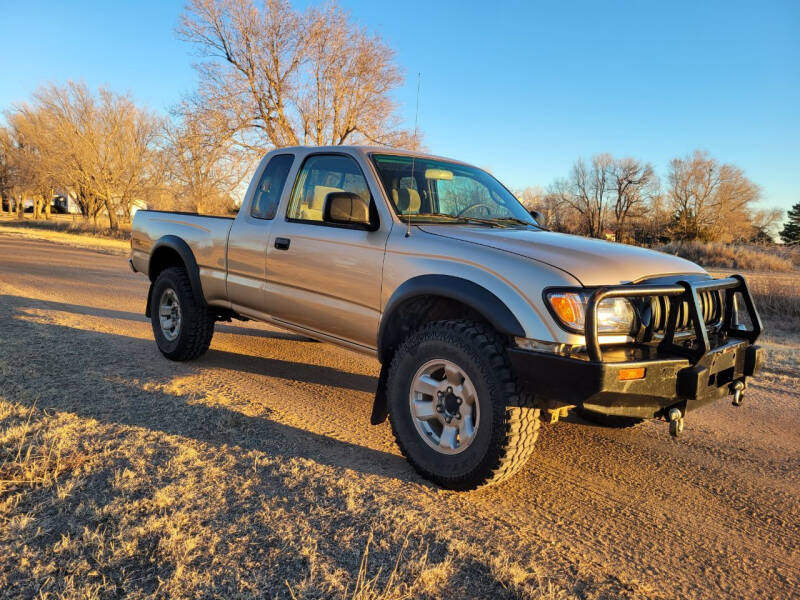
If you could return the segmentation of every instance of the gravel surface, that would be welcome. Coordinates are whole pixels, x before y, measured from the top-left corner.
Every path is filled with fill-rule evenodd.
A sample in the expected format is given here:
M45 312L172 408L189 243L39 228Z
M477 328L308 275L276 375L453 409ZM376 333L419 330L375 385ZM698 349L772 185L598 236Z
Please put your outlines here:
M209 353L191 364L172 364L158 354L144 310L147 280L129 271L125 258L0 234L0 401L0 447L9 441L27 409L41 425L41 440L59 440L65 464L51 483L0 488L0 596L16 597L50 593L71 597L144 596L395 597L800 598L800 418L796 342L782 367L751 384L741 409L725 400L688 415L684 437L672 441L665 423L653 421L627 430L603 429L574 418L543 427L533 458L520 474L504 484L468 493L444 492L421 480L400 457L387 424L373 428L368 421L379 365L372 359L260 324L219 324Z

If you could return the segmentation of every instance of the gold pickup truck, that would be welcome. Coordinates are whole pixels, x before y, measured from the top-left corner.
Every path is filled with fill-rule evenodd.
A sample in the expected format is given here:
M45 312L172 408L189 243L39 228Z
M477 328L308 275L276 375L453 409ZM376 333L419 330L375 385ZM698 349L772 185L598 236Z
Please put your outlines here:
M645 249L546 231L502 184L485 171L460 162L422 154L377 147L289 148L276 149L262 159L235 219L174 212L138 211L133 222L130 265L151 279L146 308L160 352L171 360L193 360L209 349L216 321L235 319L260 320L375 357L381 365L372 418L374 425L389 419L401 451L420 474L447 488L467 489L502 480L517 471L530 456L542 420L553 421L574 406L585 416L613 426L629 425L646 418L663 418L677 436L688 410L731 394L735 405L741 403L747 378L757 372L764 356L755 343L763 328L743 277L713 279L701 267L680 258Z

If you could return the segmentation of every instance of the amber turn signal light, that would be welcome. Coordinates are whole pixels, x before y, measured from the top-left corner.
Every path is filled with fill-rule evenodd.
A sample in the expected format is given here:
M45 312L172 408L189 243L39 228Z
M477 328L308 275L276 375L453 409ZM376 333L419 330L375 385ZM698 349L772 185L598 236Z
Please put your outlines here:
M618 379L621 381L625 381L641 379L645 377L646 372L646 368L641 367L639 368L630 368L620 369L618 373Z
M573 293L567 293L550 296L550 302L558 317L565 323L573 327L580 326L583 315L582 306L578 295Z

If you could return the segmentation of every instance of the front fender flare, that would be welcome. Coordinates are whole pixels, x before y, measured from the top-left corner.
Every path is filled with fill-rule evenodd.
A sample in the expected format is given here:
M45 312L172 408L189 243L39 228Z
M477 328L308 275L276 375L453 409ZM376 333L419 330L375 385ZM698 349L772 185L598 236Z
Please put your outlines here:
M433 274L418 276L408 280L397 288L385 306L378 333L378 347L379 359L384 363L383 348L386 330L394 310L407 300L420 296L439 296L455 300L471 308L480 314L499 332L516 337L525 337L525 331L517 318L505 304L495 294L474 282L455 276Z

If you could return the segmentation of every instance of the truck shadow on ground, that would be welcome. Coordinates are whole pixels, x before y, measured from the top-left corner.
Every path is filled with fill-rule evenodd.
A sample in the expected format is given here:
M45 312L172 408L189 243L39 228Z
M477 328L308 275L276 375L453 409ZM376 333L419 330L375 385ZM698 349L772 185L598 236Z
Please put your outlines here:
M64 411L109 423L145 428L220 446L231 445L264 452L274 457L309 459L322 464L426 485L400 456L344 441L271 420L268 409L263 409L264 415L255 417L221 405L213 398L205 398L202 390L174 394L168 388L175 379L198 375L204 367L219 367L366 392L373 392L378 381L374 377L346 372L330 367L255 357L213 350L197 363L172 363L163 359L150 340L29 320L24 310L47 308L85 314L113 313L120 312L0 295L0 305L6 315L6 324L0 332L0 363L10 374L4 383L5 393L10 400L41 409ZM371 427L365 419L363 427Z
M0 303L8 301L12 304L20 304L32 308L68 312L73 314L146 323L151 322L144 314L145 306L143 302L141 313L70 304L47 300L33 299L20 296L8 295L0 295ZM267 330L254 327L235 325L219 321L215 326L215 332L266 338L281 339L293 341L317 343L317 341L304 335L276 330Z

